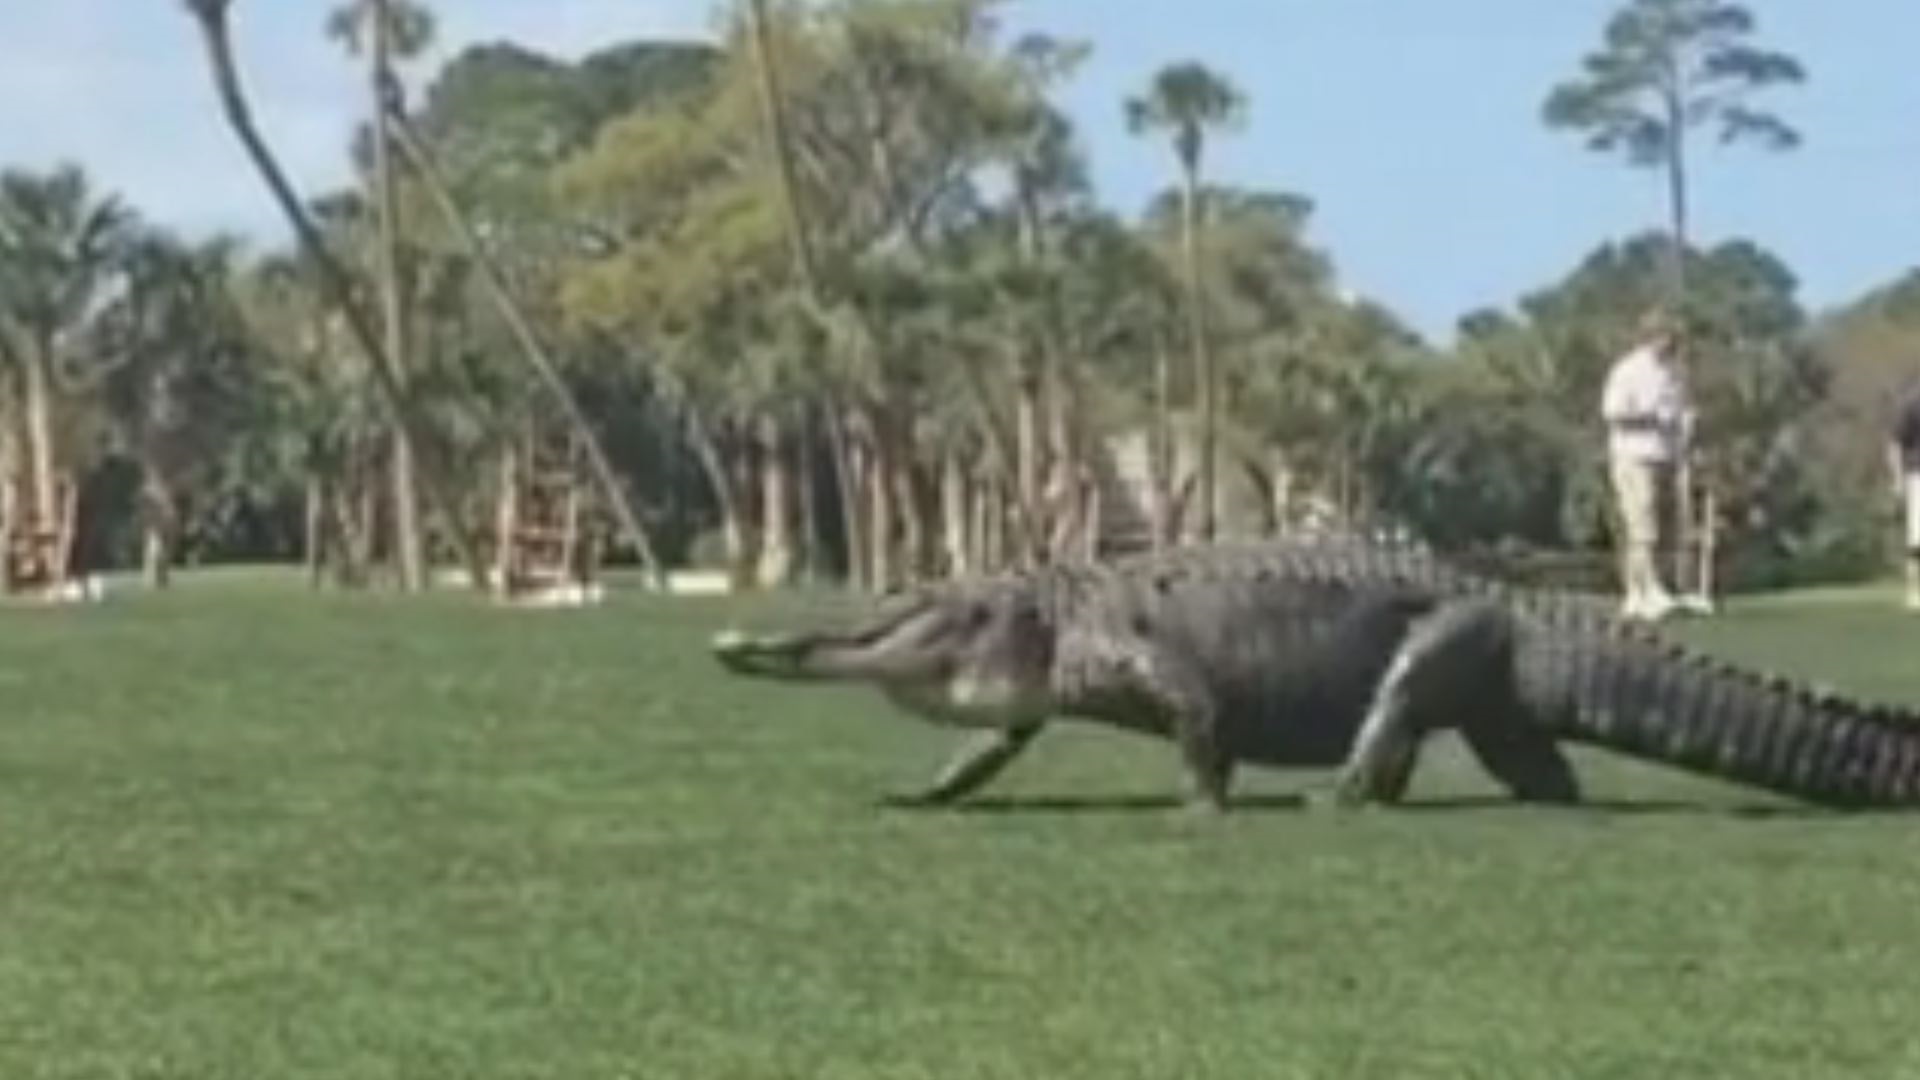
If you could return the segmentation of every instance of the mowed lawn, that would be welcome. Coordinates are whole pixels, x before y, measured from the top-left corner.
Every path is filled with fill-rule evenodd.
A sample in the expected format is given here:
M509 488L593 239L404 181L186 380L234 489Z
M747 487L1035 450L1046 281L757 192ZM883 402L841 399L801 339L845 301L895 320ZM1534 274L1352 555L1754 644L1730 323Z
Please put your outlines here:
M1169 809L1180 778L1168 747L1097 731L1052 732L970 811L887 811L875 798L925 781L953 742L857 690L788 691L721 678L704 653L709 633L741 619L788 617L804 603L617 597L593 612L505 612L455 594L419 600L309 595L289 580L212 572L162 598L128 593L94 609L0 613L0 1078L233 1078L1008 1077L1907 1077L1920 1075L1920 817L1833 815L1589 753L1581 756L1593 806L1556 812L1507 803L1446 743L1427 761L1409 808L1341 815L1288 798L1324 786L1324 774L1247 774L1239 813L1203 822ZM1715 648L1878 696L1920 702L1920 620L1900 616L1885 589L1752 599L1692 633Z

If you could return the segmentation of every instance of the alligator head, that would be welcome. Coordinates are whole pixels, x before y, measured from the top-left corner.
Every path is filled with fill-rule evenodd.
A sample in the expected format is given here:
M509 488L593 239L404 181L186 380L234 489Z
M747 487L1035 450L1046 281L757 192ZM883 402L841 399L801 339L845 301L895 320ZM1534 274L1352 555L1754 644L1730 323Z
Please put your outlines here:
M1042 604L1031 584L1005 580L951 584L899 594L884 601L873 615L845 629L759 636L730 631L714 638L714 655L728 670L744 676L789 681L863 682L873 685L900 706L936 722L952 726L1006 728L1041 720L1049 710L1053 633Z

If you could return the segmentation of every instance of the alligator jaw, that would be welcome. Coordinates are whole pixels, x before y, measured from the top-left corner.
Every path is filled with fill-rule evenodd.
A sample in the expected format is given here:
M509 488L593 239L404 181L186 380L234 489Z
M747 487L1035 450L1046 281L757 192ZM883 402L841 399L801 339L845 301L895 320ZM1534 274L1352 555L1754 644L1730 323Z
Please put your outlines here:
M731 630L715 636L711 647L718 662L732 672L746 676L789 681L876 680L906 676L907 659L881 643L866 642L843 635L815 634L754 636Z
M745 676L792 681L849 680L884 681L928 676L932 653L913 639L915 618L927 610L925 604L909 600L897 603L848 630L756 635L736 630L723 631L712 639L711 647L717 661L731 672Z
M771 636L757 637L738 630L729 629L715 635L710 645L717 662L729 670L744 675L776 678L787 677L796 678L801 677L797 659L805 650L805 642L794 637Z

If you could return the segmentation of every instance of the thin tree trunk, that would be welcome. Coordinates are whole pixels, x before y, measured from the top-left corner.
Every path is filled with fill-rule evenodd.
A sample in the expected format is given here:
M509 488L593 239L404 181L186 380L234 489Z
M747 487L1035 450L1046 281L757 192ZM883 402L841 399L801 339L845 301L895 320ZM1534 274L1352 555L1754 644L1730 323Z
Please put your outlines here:
M11 592L16 586L14 544L21 522L21 496L24 440L19 425L19 395L9 394L6 409L0 416L0 591Z
M1053 561L1071 561L1085 545L1085 534L1088 528L1086 467L1073 435L1071 396L1065 372L1055 353L1047 366L1046 403L1050 465L1050 496L1047 513L1051 520L1052 541L1049 556Z
M1270 452L1270 513L1274 523L1276 536L1285 536L1291 532L1295 515L1294 506L1296 483L1296 473L1285 450L1275 447Z
M1175 516L1174 507L1174 450L1172 425L1171 364L1167 343L1163 340L1157 343L1154 365L1154 392L1153 415L1149 449L1151 545L1155 552L1162 551L1174 543Z
M365 501L360 493L365 483L366 466L364 446L357 439L348 445L340 473L327 488L327 512L332 520L334 557L333 574L336 585L343 588L359 588L365 584L370 556L370 538L359 514Z
M1245 461L1242 470L1247 482L1257 497L1254 509L1257 531L1262 538L1271 539L1278 536L1280 529L1278 486L1279 482L1276 473L1254 461Z
M1184 174L1182 187L1183 259L1186 269L1191 346L1199 409L1199 461L1200 537L1203 542L1213 542L1217 533L1217 382L1206 316L1200 252L1201 215L1199 181L1196 170L1188 169Z
M51 346L43 335L26 353L24 367L24 388L27 425L27 454L30 472L34 528L38 530L56 530L60 516L60 496L54 416L55 407L51 373ZM55 567L55 584L64 571Z
M1720 519L1718 497L1710 482L1702 500L1699 553L1695 582L1695 595L1710 602L1715 598L1717 587L1717 571Z
M1684 105L1676 88L1668 92L1666 101L1668 136L1666 169L1670 222L1668 257L1670 300L1677 308L1685 302L1687 289L1686 258L1689 242L1689 169L1685 131Z
M982 473L975 489L973 512L977 535L973 544L973 565L987 576L1000 569L1000 531L1004 527L1000 518L1004 504L1000 483L993 473Z
M929 518L921 471L915 467L909 447L901 445L893 476L895 502L899 510L902 532L901 572L903 580L910 582L924 581L931 576L933 530Z
M794 269L808 297L817 305L822 299L810 238L810 231L800 196L785 116L781 103L778 68L772 47L766 0L749 0L747 11L750 19L749 32L757 77L756 84L765 143L774 166Z
M398 435L418 454L424 431L395 377L391 363L369 319L354 295L350 276L331 253L257 127L238 74L227 17L231 0L182 0L199 25L211 75L228 123L320 274L322 285L369 361L368 369L394 421ZM449 536L479 588L484 586L485 565L449 494L451 488L435 470L420 470L420 489L445 524Z
M984 477L978 470L970 469L965 472L965 482L968 496L966 508L967 518L967 564L971 573L984 573L988 566L985 558L986 508L987 491Z
M1005 568L1008 531L1008 506L1010 494L1005 483L997 477L989 476L985 482L982 498L983 538L980 561L983 571L994 572Z
M972 522L966 471L957 452L950 448L942 457L940 480L941 515L945 572L949 577L963 577L973 573L973 552L969 541Z
M325 524L327 495L323 477L315 470L309 469L305 479L304 536L303 554L309 587L317 590L322 581L326 557L326 528Z
M1047 527L1042 510L1044 469L1042 379L1029 361L1023 361L1018 380L1016 411L1017 497L1031 518L1031 530L1022 561L1030 565L1043 561L1047 538Z
M858 446L846 420L837 408L829 404L826 414L830 453L837 484L846 546L848 585L857 590L864 590L868 584L867 536Z
M73 553L77 543L79 496L79 487L77 483L60 484L54 562L54 580L64 582L68 578L73 562Z
M374 121L372 127L373 180L378 218L378 271L385 346L395 381L405 393L411 376L402 264L402 225L391 158L391 140L386 125L379 122L398 92L391 68L390 20L387 0L374 0L370 21L369 77ZM425 559L419 513L415 459L410 441L396 428L390 454L393 537L393 554L401 591L418 592L426 588Z
M375 479L376 473L369 469L356 488L356 537L359 542L355 560L363 581L371 581L378 552L380 510L379 486Z
M987 441L988 458L1003 474L1000 479L1011 503L1012 525L1018 532L1021 543L1028 547L1044 544L1044 534L1040 531L1039 507L1021 499L1019 434L1017 430L1010 432L996 411L978 367L974 365L961 365L964 385L977 411L980 429ZM1020 427L1017 416L1013 428Z
M1668 91L1666 103L1668 123L1667 170L1670 223L1668 253L1669 303L1675 314L1684 317L1688 290L1686 264L1689 241L1689 173L1684 123L1684 105L1677 84ZM1675 504L1672 559L1673 587L1683 592L1690 589L1696 565L1693 558L1697 531L1694 516L1694 472L1691 448L1687 447L1676 464L1674 482ZM1678 347L1686 349L1684 338Z
M496 514L496 545L492 579L488 584L497 597L511 595L516 575L515 538L519 528L520 506L520 476L522 464L518 447L513 439L506 439L500 449Z
M746 513L730 464L705 417L695 408L687 408L689 440L696 456L708 478L721 518L723 546L731 585L737 588L750 586L753 570Z
M800 554L801 576L810 586L820 580L822 554L825 549L817 476L818 425L815 408L809 407L802 412L805 419L796 442L797 472L796 482L800 517Z
M170 585L175 536L178 530L178 515L171 487L155 462L148 458L141 463L141 491L143 538L143 578L147 586L154 589L165 589Z
M869 505L868 525L870 529L869 554L871 559L870 586L875 592L884 592L896 585L894 535L896 515L892 476L895 466L895 455L885 417L874 415L868 427L871 443L866 482Z
M762 523L759 565L757 573L758 584L764 588L784 587L792 582L796 562L793 525L794 479L788 442L778 417L766 412L758 420L761 480Z
M4 405L4 411L0 411L0 525L10 535L17 521L20 510L19 502L25 463L24 457L25 441L21 428L21 395L9 373L0 374L9 383L8 392L0 400Z

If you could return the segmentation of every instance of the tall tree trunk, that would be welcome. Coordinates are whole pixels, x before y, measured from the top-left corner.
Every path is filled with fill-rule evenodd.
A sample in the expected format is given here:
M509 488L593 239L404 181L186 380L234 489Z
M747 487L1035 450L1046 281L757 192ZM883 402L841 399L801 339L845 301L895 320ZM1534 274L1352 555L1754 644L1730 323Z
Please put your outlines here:
M1256 497L1256 504L1254 508L1256 527L1260 536L1266 539L1272 539L1278 536L1280 531L1279 504L1277 493L1277 478L1270 468L1255 461L1243 461L1242 473Z
M722 540L731 586L741 588L751 586L753 574L751 531L746 515L747 509L736 484L733 467L706 418L698 409L689 407L686 411L690 444L707 477L721 517Z
M972 525L967 473L958 453L950 447L942 457L940 480L941 516L943 544L944 572L951 577L964 577L974 572L973 553L970 537Z
M1190 168L1184 171L1182 189L1182 223L1183 257L1187 282L1190 342L1199 408L1198 495L1200 502L1200 539L1211 543L1217 535L1217 381L1208 327L1200 248L1202 220L1198 171Z
M849 586L857 590L867 589L869 582L868 536L861 478L863 473L858 442L846 415L837 407L829 404L826 415L830 454L837 483L847 554L847 579Z
M757 422L760 457L762 526L757 581L762 588L778 588L792 583L796 563L794 536L794 480L790 448L779 418L770 412L761 414Z
M1669 303L1675 314L1683 318L1689 302L1686 263L1689 244L1689 173L1685 126L1685 108L1678 74L1674 74L1666 95L1667 125L1667 173L1670 222L1669 245ZM1685 592L1693 589L1696 566L1692 555L1698 528L1695 519L1695 473L1691 446L1684 448L1675 468L1671 563L1674 589ZM1683 337L1678 347L1683 350L1688 347Z
M1105 526L1105 493L1100 483L1089 481L1085 486L1081 501L1082 540L1081 557L1084 562L1091 563L1098 561L1101 554L1101 543Z
M1047 542L1047 526L1043 509L1045 457L1043 438L1043 422L1042 379L1036 367L1029 361L1024 361L1019 375L1016 408L1017 498L1031 527L1026 550L1022 552L1023 563L1033 565L1043 561Z
M324 480L318 470L309 467L305 479L304 529L303 555L309 588L317 589L322 582L327 557L326 530L327 492Z
M337 527L342 540L342 557L337 572L337 580L343 587L362 588L369 583L373 557L375 501L362 448L353 470L351 481L341 485L335 493Z
M424 429L392 371L391 360L354 292L350 276L333 255L256 126L238 74L227 18L232 0L182 0L198 23L218 98L229 125L320 274L325 293L341 313L357 344L370 360L368 368L400 436L417 453L423 444ZM420 488L437 515L443 519L449 537L475 581L475 588L484 588L485 566L450 494L452 489L436 469L420 471Z
M893 477L895 502L898 507L902 533L900 566L903 580L909 582L925 581L931 576L933 529L930 522L921 471L915 467L910 448L903 439L899 446Z
M402 256L402 224L391 157L391 138L383 116L398 108L398 89L391 66L390 17L388 0L374 0L370 21L369 79L373 112L371 130L375 199L378 215L378 274L385 347L396 383L406 393L411 376ZM392 545L399 586L403 592L417 592L426 588L425 555L419 516L416 467L412 444L395 425L390 453L392 512Z
M782 208L786 219L787 235L794 269L808 297L817 305L822 299L810 238L811 234L800 196L787 124L781 100L778 67L772 46L766 0L749 0L747 9L750 20L749 33L755 65L757 90L765 146L773 164Z
M30 493L35 528L39 530L56 530L60 517L59 471L57 457L54 391L51 372L52 346L47 336L41 335L24 356L23 388L26 423L26 455L29 461ZM56 567L56 575L64 572Z
M817 480L818 425L816 409L810 405L802 413L804 419L795 445L797 474L796 485L800 518L800 571L802 579L810 586L820 581L822 557L826 547Z
M22 509L21 502L25 468L24 454L25 440L20 428L20 398L16 383L5 397L6 407L0 414L0 591L11 592L16 586L13 540L21 523Z
M871 442L866 481L869 504L869 554L871 561L869 587L876 592L885 592L897 583L895 573L895 528L896 524L895 491L892 479L896 464L896 457L886 418L876 412L867 428Z
M141 494L143 541L143 579L149 588L166 589L170 584L175 541L178 531L178 512L171 487L164 473L150 455L144 455L141 464Z
M1051 525L1051 547L1049 558L1054 561L1073 561L1084 548L1089 520L1087 516L1088 472L1074 437L1072 388L1057 350L1049 349L1045 385L1050 471L1047 515Z
M1297 485L1297 473L1286 450L1276 447L1269 451L1270 469L1270 513L1274 523L1276 536L1285 536L1292 531L1295 515L1294 503Z
M1154 362L1154 396L1149 448L1149 506L1152 550L1159 553L1175 542L1174 447L1172 420L1171 364L1170 351L1165 340L1157 341Z
M498 485L495 519L496 542L490 587L497 597L511 595L517 570L515 538L520 526L520 480L523 464L520 459L520 449L515 439L510 438L503 441L499 452Z
M1012 494L1007 484L997 476L989 475L985 482L982 495L983 511L983 539L980 560L983 571L994 572L1006 568L1009 533L1009 504Z
M1046 542L1039 515L1041 509L1024 501L1021 495L1020 463L1022 458L1019 429L1021 425L1017 416L1011 425L1005 424L998 413L977 365L961 365L964 385L978 415L979 429L986 441L987 457L992 466L1001 472L1000 481L1008 505L1001 508L1010 514L1010 526L1017 534L1016 549L1039 550Z
M1689 166L1686 140L1684 106L1678 87L1667 91L1665 105L1667 117L1666 176L1668 188L1669 231L1668 266L1670 301L1676 310L1685 303L1687 288L1686 259L1689 242L1690 215L1689 198Z

